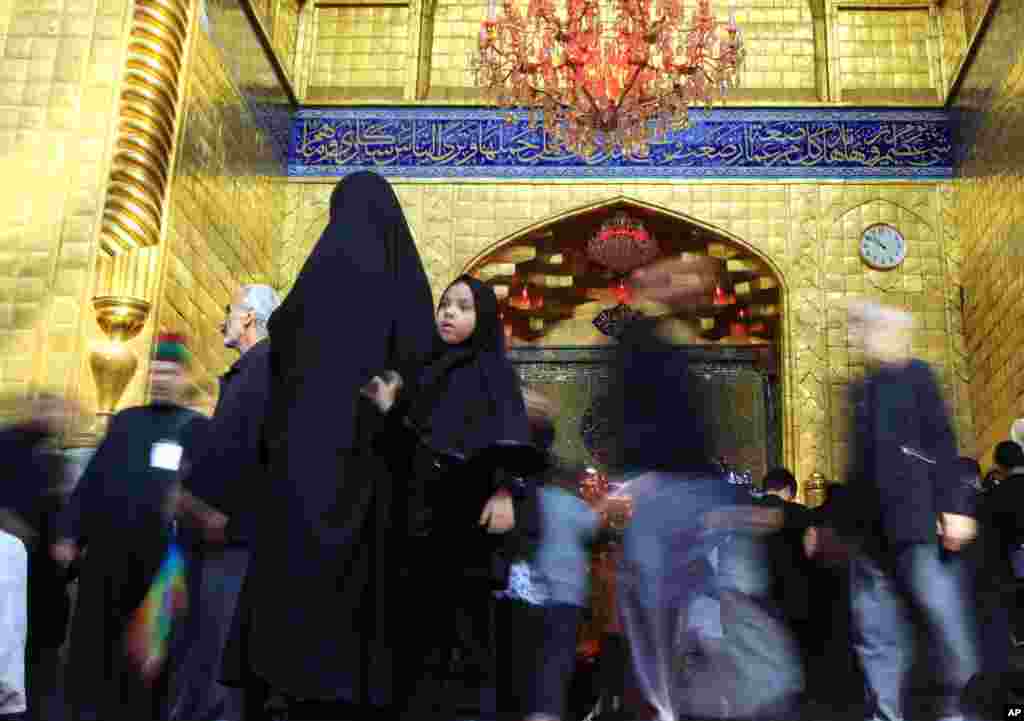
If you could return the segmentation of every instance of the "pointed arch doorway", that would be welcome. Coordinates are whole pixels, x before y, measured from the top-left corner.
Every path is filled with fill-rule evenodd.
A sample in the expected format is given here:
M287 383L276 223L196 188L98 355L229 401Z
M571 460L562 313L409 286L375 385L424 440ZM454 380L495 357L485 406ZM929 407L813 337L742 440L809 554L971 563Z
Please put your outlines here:
M782 277L774 265L741 240L695 219L623 197L576 209L526 228L494 244L471 260L463 270L493 286L501 300L510 354L526 384L552 397L559 406L557 452L581 471L580 488L588 482L587 471L614 472L602 392L606 387L617 333L634 313L665 318L679 350L689 356L712 432L715 455L741 472L748 472L757 483L769 468L783 463L781 348L785 296ZM665 310L635 303L621 281L632 262L672 256L684 253L710 256L719 260L721 283L712 303L667 316ZM639 241L621 243L609 230L624 222ZM605 248L594 236L610 239Z

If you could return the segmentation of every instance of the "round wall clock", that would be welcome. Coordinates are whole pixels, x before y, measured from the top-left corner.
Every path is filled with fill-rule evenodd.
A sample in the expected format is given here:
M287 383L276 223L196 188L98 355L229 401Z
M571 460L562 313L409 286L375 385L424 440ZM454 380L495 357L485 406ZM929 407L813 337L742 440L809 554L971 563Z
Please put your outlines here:
M904 260L906 256L906 243L904 237L894 226L883 223L878 223L870 226L863 231L860 243L860 256L867 265L878 270L888 270L898 267Z

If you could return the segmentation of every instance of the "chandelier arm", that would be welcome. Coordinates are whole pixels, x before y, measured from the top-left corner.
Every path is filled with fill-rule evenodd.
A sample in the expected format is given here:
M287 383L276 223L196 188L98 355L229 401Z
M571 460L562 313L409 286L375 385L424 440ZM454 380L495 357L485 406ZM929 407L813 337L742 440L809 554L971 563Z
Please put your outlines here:
M631 78L630 79L628 84L623 91L618 102L615 107L616 111L620 110L625 100L638 78L640 73L644 68L649 67L646 62L642 65L638 65ZM645 103L637 103L642 107Z

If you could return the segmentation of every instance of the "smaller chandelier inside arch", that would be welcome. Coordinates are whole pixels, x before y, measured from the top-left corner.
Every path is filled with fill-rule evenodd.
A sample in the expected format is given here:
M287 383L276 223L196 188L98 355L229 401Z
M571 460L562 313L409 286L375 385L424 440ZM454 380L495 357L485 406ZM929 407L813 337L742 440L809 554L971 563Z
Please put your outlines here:
M489 101L506 108L528 108L532 125L540 126L569 149L586 156L617 146L628 152L644 151L649 143L661 141L669 131L688 126L688 106L698 104L710 107L715 97L721 97L738 84L738 70L744 55L742 36L732 16L726 24L717 22L710 0L698 0L687 23L683 0L526 0L526 15L520 11L521 0L503 0L500 15L495 0L489 0L488 17L482 22L478 47L471 61L477 84Z
M619 212L603 223L597 232L587 242L587 255L593 261L619 274L624 274L653 261L659 254L659 246L654 236L649 233L643 223L624 212Z

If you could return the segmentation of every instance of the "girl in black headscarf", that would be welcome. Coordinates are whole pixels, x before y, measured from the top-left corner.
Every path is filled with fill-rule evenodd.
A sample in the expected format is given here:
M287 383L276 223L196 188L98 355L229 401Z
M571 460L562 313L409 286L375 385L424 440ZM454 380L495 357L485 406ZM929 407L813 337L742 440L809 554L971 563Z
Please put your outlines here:
M316 705L385 708L395 701L392 660L399 640L388 604L398 593L404 492L381 443L388 429L381 413L360 391L373 376L390 369L414 378L430 354L433 342L431 290L399 203L388 182L370 172L347 175L332 193L329 223L301 271L292 290L269 321L271 380L264 441L267 457L267 479L250 479L257 509L252 555L225 672L257 689L261 684L287 701L292 719L319 718ZM231 663L244 660L243 677ZM249 718L258 718L259 708L248 708Z
M421 599L431 610L429 618L420 628L419 648L411 648L410 683L426 674L418 657L432 655L444 678L454 672L478 696L478 688L494 676L490 621L494 590L503 589L507 582L507 548L527 528L536 525L531 491L491 455L491 461L474 462L500 446L529 444L530 431L517 373L505 355L504 335L496 296L490 287L469 276L461 276L446 289L436 311L437 351L422 375L408 408L407 421L414 432L416 447L413 475L419 492L412 500L413 533L424 537L423 554L413 557L413 584L427 594ZM421 717L423 709L414 702L412 712Z

